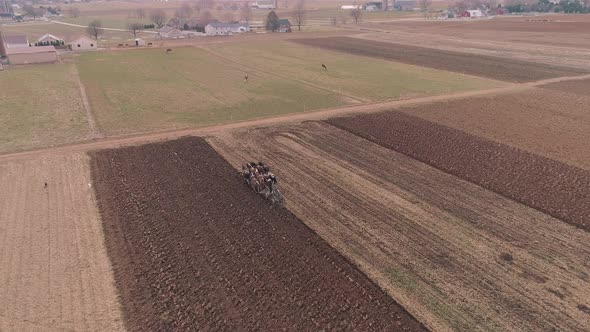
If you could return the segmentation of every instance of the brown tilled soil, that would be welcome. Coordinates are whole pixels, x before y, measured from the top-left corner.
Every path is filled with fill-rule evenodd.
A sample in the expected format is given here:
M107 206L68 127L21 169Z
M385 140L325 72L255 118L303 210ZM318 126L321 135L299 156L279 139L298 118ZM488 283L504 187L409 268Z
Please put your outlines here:
M409 32L421 35L436 35L443 45L446 38L469 40L479 43L486 44L491 41L498 42L506 42L530 48L533 53L542 52L546 48L566 48L583 52L590 44L590 40L587 36L587 32L590 28L590 20L586 14L577 15L568 14L564 15L552 15L532 17L508 17L478 20L441 20L407 21L403 20L384 22L377 24L364 23L363 26L391 31L394 36L401 32ZM415 38L419 43L422 38ZM473 47L479 47L475 43Z
M307 45L360 55L380 58L405 63L489 78L512 82L524 82L540 80L549 78L574 75L588 72L588 70L542 64L518 60L482 55L477 55L466 53L398 44L346 37L330 37L324 38L295 39L291 41Z
M307 122L300 124L285 124L223 132L210 138L211 144L231 163L237 165L243 160L266 160L279 176L288 209L375 280L412 314L434 331L584 331L590 329L590 321L582 306L590 306L590 233L402 154L322 122Z
M568 93L571 93L583 96L590 99L590 80L575 80L573 81L568 81L550 84L543 86L543 88L560 91ZM588 105L588 103L580 104L580 109L584 110L586 114L588 114L587 109ZM563 99L565 98L572 99L566 95Z
M103 230L90 181L89 159L83 152L48 154L17 161L0 161L0 332L17 331L124 331L124 325L115 287L113 274L104 244Z
M590 113L585 105L590 105L590 95L582 93L590 81L569 81L546 86L542 89L535 89L518 93L479 97L402 107L398 110L405 113L460 130L470 134L505 144L585 169L590 171ZM557 90L570 91L565 93Z
M201 138L185 138L174 141L92 153L92 173L104 227L108 252L114 266L116 283L119 291L128 329L134 331L204 330L227 331L298 331L331 330L419 331L426 329L355 267L286 209L272 206L241 183L234 169Z
M510 198L581 228L590 231L590 171L579 168L505 145L501 144L454 129L399 112L386 112L326 120L330 124L349 131L383 146L397 151Z

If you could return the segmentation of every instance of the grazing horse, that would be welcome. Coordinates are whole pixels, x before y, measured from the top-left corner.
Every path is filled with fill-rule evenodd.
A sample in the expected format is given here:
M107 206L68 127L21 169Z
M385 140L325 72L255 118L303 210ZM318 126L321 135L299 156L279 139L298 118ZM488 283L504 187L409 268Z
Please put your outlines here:
M151 41L149 44L148 42L148 46L152 46L152 45Z
M167 49L166 52L166 54L172 53L174 51L171 49Z
M322 64L322 68L327 71L328 70L326 65L324 64Z

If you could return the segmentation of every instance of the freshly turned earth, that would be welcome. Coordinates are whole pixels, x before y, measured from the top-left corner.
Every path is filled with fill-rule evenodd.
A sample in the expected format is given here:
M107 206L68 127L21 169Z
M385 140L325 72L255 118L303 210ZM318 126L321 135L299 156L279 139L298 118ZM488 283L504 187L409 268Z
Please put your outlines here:
M572 76L589 72L587 70L532 62L485 55L474 54L384 42L373 41L364 39L338 36L338 37L296 39L291 41L302 44L359 55L373 57L437 69L456 72L510 82L527 82L563 76Z
M114 266L115 276L128 330L137 331L190 330L241 331L317 331L321 330L378 331L422 331L426 329L368 278L285 208L272 206L242 183L233 168L201 138L184 138L175 141L91 153L92 177L104 226L107 249Z
M590 172L570 165L472 135L410 115L395 111L332 119L327 122L385 147L399 152L509 198L558 218L577 227L590 231Z

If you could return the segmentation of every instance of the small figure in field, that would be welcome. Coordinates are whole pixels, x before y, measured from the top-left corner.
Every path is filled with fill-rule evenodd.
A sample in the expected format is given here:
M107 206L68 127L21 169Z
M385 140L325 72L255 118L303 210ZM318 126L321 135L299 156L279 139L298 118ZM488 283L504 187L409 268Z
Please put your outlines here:
M47 188L48 187L48 183L46 181L44 184L44 188Z
M173 50L169 48L169 49L166 50L166 54L172 53L173 51Z
M328 70L326 65L324 64L322 64L322 68L327 71Z
M247 73L244 77L245 82L248 82L248 75Z

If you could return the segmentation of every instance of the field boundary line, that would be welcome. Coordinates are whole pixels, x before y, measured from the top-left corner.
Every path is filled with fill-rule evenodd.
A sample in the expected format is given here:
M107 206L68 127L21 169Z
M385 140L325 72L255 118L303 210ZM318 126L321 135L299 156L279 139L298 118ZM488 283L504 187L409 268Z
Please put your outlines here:
M74 143L18 152L11 152L0 155L0 161L23 159L45 153L74 152L83 152L98 149L113 148L130 145L166 140L188 135L207 136L220 131L259 126L272 125L281 123L324 120L331 117L383 111L410 105L423 104L475 97L513 93L527 91L548 84L576 80L590 79L590 74L585 75L555 78L526 83L509 83L504 87L463 92L452 94L388 101L323 109L301 113L294 113L253 119L201 127L192 127L130 134L126 135L106 137L90 141Z
M372 100L348 94L341 91L336 90L319 85L305 80L291 77L291 76L264 70L254 66L244 64L234 59L225 56L213 50L208 47L202 46L197 46L197 47L211 54L223 59L234 63L240 66L266 74L280 77L292 81L296 81L315 88L333 93L342 96L352 99L360 103L367 103L372 102Z
M86 117L90 131L92 139L100 138L104 137L97 126L95 117L92 111L86 92L85 87L81 81L80 77L79 72L76 65L74 64L73 69L74 75L80 91L80 95L82 100L85 111Z

